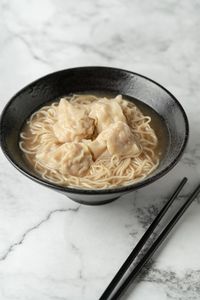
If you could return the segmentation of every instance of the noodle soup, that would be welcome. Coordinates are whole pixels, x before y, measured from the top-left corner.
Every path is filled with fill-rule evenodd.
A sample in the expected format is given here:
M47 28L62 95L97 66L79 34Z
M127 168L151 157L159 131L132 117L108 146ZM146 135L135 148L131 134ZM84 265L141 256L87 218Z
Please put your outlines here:
M126 100L120 95L115 97L90 94L75 94L75 95L63 97L52 103L43 107L31 115L21 132L20 137L19 145L24 154L26 160L42 178L58 185L91 189L103 189L132 184L145 178L156 169L164 152L163 150L167 142L167 130L164 130L162 122L155 112L137 100L131 101Z

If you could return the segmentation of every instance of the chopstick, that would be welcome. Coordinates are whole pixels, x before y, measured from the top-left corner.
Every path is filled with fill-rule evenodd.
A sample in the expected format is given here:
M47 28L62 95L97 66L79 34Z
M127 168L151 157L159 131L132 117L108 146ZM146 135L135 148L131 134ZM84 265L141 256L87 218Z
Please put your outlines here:
M105 291L99 299L100 300L115 300L119 299L122 294L129 285L136 277L146 263L147 263L154 253L165 239L186 210L192 202L197 196L200 192L200 183L196 188L171 220L162 231L152 245L131 272L121 285L117 286L117 285L122 278L124 274L128 269L128 268L141 250L143 246L138 247L138 244L144 244L148 241L149 236L153 233L153 231L168 209L174 200L176 194L176 197L188 179L184 178L170 199L150 226L147 231L149 232L148 235L145 233L142 238L129 256L118 272ZM145 234L146 234L146 238L144 239ZM112 293L115 288L114 294ZM150 232L150 228L151 226L151 234ZM133 252L134 254L130 257ZM137 246L137 251L135 250ZM141 243L141 240L144 242Z
M135 259L153 232L160 222L169 208L180 192L187 181L188 180L185 176L181 181L179 185L171 196L170 198L161 210L160 212L149 227L140 240L136 246L130 254L124 263L114 277L108 286L99 299L100 300L107 300L121 279Z
M144 256L132 271L128 277L127 277L123 283L112 296L109 300L118 300L124 290L129 286L130 282L134 280L144 265L147 263L154 253L165 239L168 235L172 229L190 205L200 192L200 183L190 196L181 207L172 219L164 229L149 249Z

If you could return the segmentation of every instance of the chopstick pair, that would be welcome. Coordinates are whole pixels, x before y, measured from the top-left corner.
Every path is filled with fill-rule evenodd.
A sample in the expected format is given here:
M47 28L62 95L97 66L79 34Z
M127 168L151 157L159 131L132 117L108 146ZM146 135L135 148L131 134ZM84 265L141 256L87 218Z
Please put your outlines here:
M174 226L192 202L197 196L200 192L200 183L196 188L171 220L162 231L144 255L141 259L126 278L120 286L119 284L123 277L126 272L141 251L144 245L148 242L150 237L176 198L179 194L188 179L184 177L175 191L154 220L142 237L136 246L130 254L124 263L114 277L108 286L99 299L100 300L115 300L119 299L122 294L127 288L132 281L136 278L138 274L146 263L147 263L154 253L165 239Z

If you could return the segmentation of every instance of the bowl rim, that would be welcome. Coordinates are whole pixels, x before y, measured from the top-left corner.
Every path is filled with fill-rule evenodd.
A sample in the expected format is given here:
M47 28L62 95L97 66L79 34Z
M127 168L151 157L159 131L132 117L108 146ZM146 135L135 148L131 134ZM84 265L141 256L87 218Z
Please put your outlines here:
M27 177L40 184L58 191L65 193L77 194L90 195L96 195L115 194L124 193L138 189L150 184L159 179L168 173L178 162L183 154L185 148L187 144L189 135L189 124L187 116L182 106L175 96L170 92L163 86L150 78L135 72L119 68L102 66L83 66L77 67L64 69L54 72L50 73L35 80L30 83L21 89L15 94L11 98L5 106L1 114L0 121L0 144L3 152L6 157L15 168ZM101 70L101 69L113 71L123 72L143 78L153 83L158 86L166 92L174 101L179 108L182 114L184 120L185 130L185 134L183 143L181 148L179 152L168 166L156 174L149 177L145 179L129 185L114 188L102 189L86 189L67 187L57 185L51 182L49 182L30 173L18 165L18 163L13 160L9 153L7 146L3 137L2 128L2 123L6 112L9 107L18 95L31 86L41 80L44 80L50 76L59 74L63 72L69 71L88 70Z

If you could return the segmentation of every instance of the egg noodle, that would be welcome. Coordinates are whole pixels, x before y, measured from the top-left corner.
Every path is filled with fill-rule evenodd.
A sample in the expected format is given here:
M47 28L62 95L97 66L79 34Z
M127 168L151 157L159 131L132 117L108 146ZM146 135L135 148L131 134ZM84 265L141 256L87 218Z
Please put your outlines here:
M34 169L44 179L58 185L80 188L93 189L100 189L117 187L132 184L144 178L152 172L159 165L159 156L156 150L158 145L158 139L153 129L150 125L151 120L151 116L145 116L134 103L123 99L120 95L114 98L99 97L92 95L83 95L76 94L64 97L57 101L43 107L31 115L21 133L20 136L19 146L29 163Z

